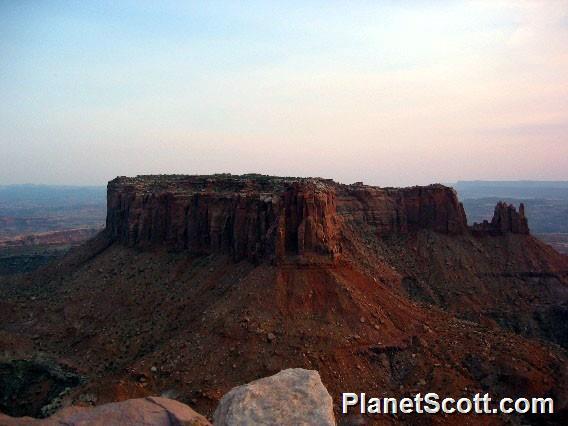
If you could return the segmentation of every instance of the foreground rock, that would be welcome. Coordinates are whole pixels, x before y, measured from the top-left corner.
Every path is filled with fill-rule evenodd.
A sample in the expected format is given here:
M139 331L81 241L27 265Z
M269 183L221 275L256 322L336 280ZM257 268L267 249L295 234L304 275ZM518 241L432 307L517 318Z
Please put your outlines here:
M322 426L335 424L331 397L322 383L317 371L298 368L284 370L275 375L254 381L248 384L234 388L222 398L214 414L214 422L215 426L264 425L315 425Z
M147 397L102 405L94 408L78 407L69 407L62 410L52 417L40 420L29 418L13 418L0 414L0 426L24 426L28 425L55 426L63 425L70 426L107 426L111 425L132 426L144 425L163 426L204 426L211 425L206 418L197 413L187 406L174 400L158 397Z
M323 426L335 424L331 397L322 383L318 371L297 368L284 370L273 376L257 380L245 385L234 388L221 399L214 416L215 426L264 425L314 425ZM206 426L211 424L207 419L182 403L170 399L158 397L147 397L102 405L94 408L71 406L46 419L36 419L28 417L17 418L0 415L0 426L24 426L29 425L54 426L58 425L75 426L105 426L110 425L133 426L141 425L164 426Z

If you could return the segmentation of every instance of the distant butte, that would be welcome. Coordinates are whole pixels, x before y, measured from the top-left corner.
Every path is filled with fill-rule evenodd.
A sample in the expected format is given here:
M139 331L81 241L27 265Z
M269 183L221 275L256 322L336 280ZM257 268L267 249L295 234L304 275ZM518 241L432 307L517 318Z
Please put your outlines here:
M351 185L339 184L330 179L277 177L260 175L240 175L219 174L206 176L166 175L138 176L134 178L119 177L108 183L107 230L112 239L130 246L139 245L165 244L178 249L186 249L196 253L224 253L232 255L235 260L280 259L286 255L315 254L337 256L342 252L342 228L355 227L363 220L377 236L411 233L424 228L447 234L461 234L469 232L465 212L454 190L439 184L404 188L383 188L356 183ZM475 233L529 233L523 211L519 216L513 207L499 203L496 209L496 217L492 222L473 226Z

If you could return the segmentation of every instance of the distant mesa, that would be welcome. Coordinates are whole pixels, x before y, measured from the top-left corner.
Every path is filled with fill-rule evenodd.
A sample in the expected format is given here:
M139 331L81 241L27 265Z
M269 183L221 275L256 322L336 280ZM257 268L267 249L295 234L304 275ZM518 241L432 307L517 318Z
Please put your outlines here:
M235 260L247 259L257 261L264 259L277 260L289 255L325 255L333 258L341 254L346 229L364 223L378 236L405 234L425 229L447 234L463 234L472 230L477 234L512 233L529 233L523 206L518 214L514 207L501 203L497 204L493 221L468 228L466 214L453 189L438 184L405 188L383 188L365 185L361 181L351 185L339 184L330 179L277 177L254 174L242 175L219 174L215 175L155 175L117 178L109 182L107 200L107 231L112 240L131 246L141 246L161 244L201 254L214 253L230 254Z

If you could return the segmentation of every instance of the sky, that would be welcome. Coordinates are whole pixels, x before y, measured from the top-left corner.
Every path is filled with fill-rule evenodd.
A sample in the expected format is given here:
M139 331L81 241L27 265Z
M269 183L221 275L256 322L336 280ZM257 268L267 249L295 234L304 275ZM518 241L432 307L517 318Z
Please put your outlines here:
M140 0L102 1L0 0L0 184L25 183L100 185L119 175L175 173L202 174L221 172L325 177L348 183L359 181L380 186L398 186L473 179L541 179L568 180L568 0L388 1L375 0L327 1L156 1Z

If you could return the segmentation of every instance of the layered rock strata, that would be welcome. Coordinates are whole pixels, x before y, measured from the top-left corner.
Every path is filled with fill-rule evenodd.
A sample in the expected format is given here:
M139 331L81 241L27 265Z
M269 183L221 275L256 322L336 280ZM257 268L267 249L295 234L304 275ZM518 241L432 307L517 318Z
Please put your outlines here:
M228 253L236 260L246 259L257 260L267 257L281 257L287 254L301 255L311 253L335 256L339 250L335 187L321 180L249 179L229 176L211 177L191 176L177 177L155 177L117 178L108 184L107 230L112 238L127 245L163 244L197 253Z
M334 257L340 254L344 227L363 223L378 236L410 233L425 229L448 234L460 234L468 232L466 214L454 190L439 184L421 187L399 188L380 188L361 184L343 185L327 179L313 178L285 178L256 175L233 176L229 175L192 176L175 175L171 176L140 176L133 178L119 177L108 183L107 222L107 233L113 240L131 246L163 245L200 254L217 253L229 254L236 260L279 259L289 255L323 255ZM488 225L476 225L479 232L489 226L502 232L528 232L523 210L518 213L509 206L501 203L496 208L496 218Z

